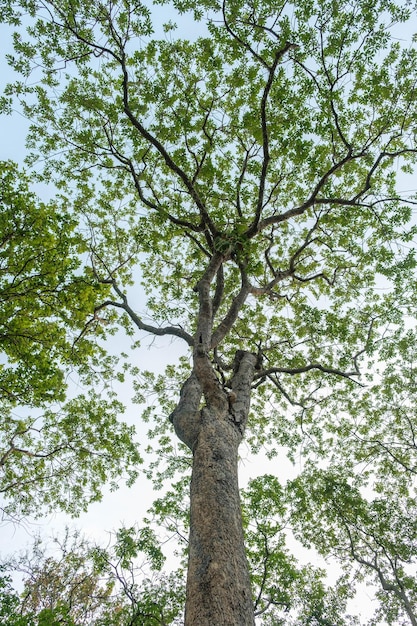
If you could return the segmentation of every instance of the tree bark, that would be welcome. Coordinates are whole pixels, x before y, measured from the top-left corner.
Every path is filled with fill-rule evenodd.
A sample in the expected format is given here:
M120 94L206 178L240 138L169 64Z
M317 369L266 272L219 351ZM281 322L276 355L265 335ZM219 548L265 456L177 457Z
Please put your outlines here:
M254 615L250 579L245 552L238 481L238 447L242 437L231 419L222 419L214 412L205 407L201 412L201 423L199 437L194 451L193 470L191 484L189 557L185 621L185 626L254 626Z
M209 372L207 361L199 363L197 357L194 371L182 388L180 402L170 418L178 435L193 451L193 467L190 494L190 525L189 556L185 618L185 626L254 626L254 613L249 572L245 551L238 480L238 449L243 436L249 411L251 388L257 357L251 353L237 352L234 370L229 392L216 379L213 371ZM198 405L203 394L206 402L203 408Z

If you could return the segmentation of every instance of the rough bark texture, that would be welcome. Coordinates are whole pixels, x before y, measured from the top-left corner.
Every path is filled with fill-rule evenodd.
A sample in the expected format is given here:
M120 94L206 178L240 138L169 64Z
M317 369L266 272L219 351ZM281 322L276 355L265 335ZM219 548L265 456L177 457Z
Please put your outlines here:
M237 352L234 371L230 386L232 391L227 391L220 384L204 356L196 355L194 372L182 387L179 405L170 417L178 435L193 451L193 470L191 484L189 560L185 619L185 626L254 626L253 604L248 566L245 553L238 482L238 448L243 437L249 410L251 388L257 357L251 353ZM203 408L199 408L202 393L206 402Z
M237 473L238 461L238 447L242 437L231 418L225 419L205 407L201 413L201 425L197 443L194 450L193 471L191 486L189 562L188 572L185 626L253 626L254 622L252 595L247 562L245 554Z

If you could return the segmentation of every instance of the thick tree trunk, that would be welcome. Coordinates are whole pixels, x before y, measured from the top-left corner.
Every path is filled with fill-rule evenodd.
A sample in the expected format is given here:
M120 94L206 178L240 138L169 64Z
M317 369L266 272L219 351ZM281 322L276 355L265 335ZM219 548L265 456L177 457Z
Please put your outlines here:
M189 558L185 626L254 626L253 602L247 561L245 553L238 482L238 447L242 437L231 416L228 420L205 407L201 412L201 424L197 443L194 450L193 471L191 483L190 527Z
M191 484L190 535L185 626L253 626L254 622L251 588L244 544L237 471L238 463L238 448L241 438L232 422L221 419L206 408L202 410L200 432L194 452L193 471Z
M249 573L245 552L238 481L238 448L244 433L250 405L251 386L257 361L256 355L246 352L237 352L232 377L227 387L220 383L204 350L198 349L195 355L193 372L182 388L179 403L170 417L179 438L186 443L193 452L193 467L191 484L189 558L185 615L185 626L254 626L254 614ZM205 406L201 408L201 398L204 397Z

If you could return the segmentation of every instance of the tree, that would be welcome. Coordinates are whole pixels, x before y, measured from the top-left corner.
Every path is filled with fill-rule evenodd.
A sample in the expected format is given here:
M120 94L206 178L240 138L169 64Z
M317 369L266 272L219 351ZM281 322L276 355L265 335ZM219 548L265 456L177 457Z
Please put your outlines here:
M64 200L42 204L29 189L29 179L12 162L0 164L0 332L3 361L0 367L0 403L2 418L0 437L0 492L7 499L2 512L8 517L38 512L41 503L53 509L58 505L63 509L75 513L100 496L103 483L126 472L134 475L140 458L132 438L133 429L117 422L123 406L106 391L106 381L113 372L112 361L97 344L99 337L80 336L89 312L106 292L80 267L87 244L76 228L77 224ZM86 394L68 397L68 377L98 386Z
M350 444L352 455L348 463L344 462L342 455L336 451L331 468L324 470L312 466L306 467L304 473L288 484L292 513L293 527L305 546L312 541L321 554L327 557L334 553L346 571L356 569L359 578L379 587L378 596L380 604L370 624L417 624L417 587L414 573L417 565L417 544L415 482L416 464L415 418L414 411L416 389L414 359L415 344L410 332L398 346L398 364L392 359L380 381L358 398L350 398L351 412L357 418L357 427L354 432L346 430L345 416L341 416L338 429L346 433L346 438L353 440ZM315 503L309 510L310 518L300 523L299 515L311 501ZM372 484L372 499L366 493ZM316 531L319 523L322 530L319 536ZM372 396L372 413L368 410Z
M55 538L52 552L38 536L30 550L4 563L5 570L23 575L23 590L19 597L10 584L10 577L5 577L8 586L4 604L8 609L6 614L16 619L9 624L45 626L63 624L70 626L149 626L179 623L184 593L183 574L180 570L168 578L160 573L164 558L153 533L147 528L140 529L132 527L118 529L105 548L85 539L77 532L71 533L67 530L64 538Z
M23 616L18 613L18 608L20 601L18 594L13 588L11 577L8 575L3 573L3 567L2 569L2 573L0 577L0 616L2 619L2 623L5 626L32 626L33 622L31 621L31 617Z
M375 397L362 386L381 392L410 342L415 342L415 263L412 216L413 196L398 192L397 173L411 173L416 160L416 52L413 42L398 40L394 28L404 28L416 12L412 2L319 0L303 3L231 0L173 0L170 4L181 16L190 11L202 36L176 36L174 23L166 23L163 36L154 35L150 5L124 0L95 3L22 0L18 4L31 18L28 38L16 34L13 65L24 78L9 89L2 103L6 109L16 97L31 122L29 163L45 158L42 176L73 200L76 219L91 232L91 269L97 283L112 292L93 308L91 321L109 310L120 312L120 321L130 334L181 339L189 354L161 379L145 372L138 387L154 387L181 443L176 454L167 433L168 419L155 425L160 458L172 457L167 467L155 468L161 478L192 464L185 625L254 624L254 612L238 488L238 450L244 436L255 453L266 445L273 456L282 445L293 459L302 445L306 468L295 492L300 534L320 548L323 541L315 511L325 511L330 524L333 513L323 505L330 490L337 495L355 478L375 496L373 471L356 478L355 465L375 448L372 414ZM403 496L412 497L413 473L396 465L386 499L401 485ZM146 291L146 311L139 313L132 301L138 284ZM4 3L3 18L20 22L13 3ZM353 547L349 555L365 566L375 562ZM182 383L179 401L172 405L171 380ZM370 422L359 446L360 415ZM315 610L306 623L330 623ZM352 501L360 516L365 509L356 491ZM313 463L325 471L317 476L309 467ZM414 446L407 451L405 463L415 456ZM340 487L334 487L333 473L340 474ZM384 440L378 450L393 451ZM349 533L355 547L359 533ZM374 471L381 479L382 461Z

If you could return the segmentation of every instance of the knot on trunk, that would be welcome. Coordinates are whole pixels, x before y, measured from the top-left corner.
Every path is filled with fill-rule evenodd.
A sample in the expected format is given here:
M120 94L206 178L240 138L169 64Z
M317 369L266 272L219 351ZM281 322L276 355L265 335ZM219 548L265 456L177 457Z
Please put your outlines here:
M197 440L200 429L200 404L202 393L202 389L194 371L185 382L181 389L180 395L180 399L177 406L170 415L169 418L179 439L182 441L193 451Z

